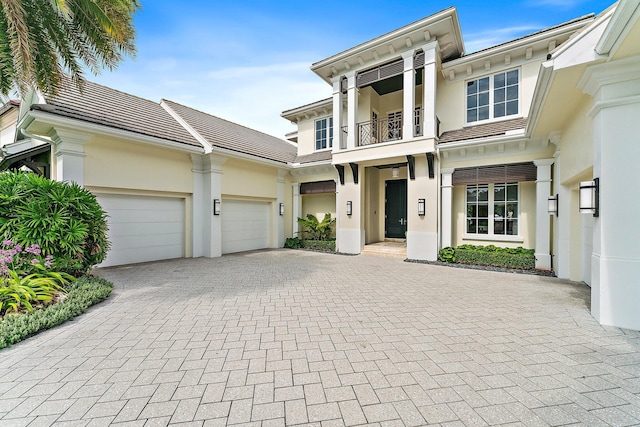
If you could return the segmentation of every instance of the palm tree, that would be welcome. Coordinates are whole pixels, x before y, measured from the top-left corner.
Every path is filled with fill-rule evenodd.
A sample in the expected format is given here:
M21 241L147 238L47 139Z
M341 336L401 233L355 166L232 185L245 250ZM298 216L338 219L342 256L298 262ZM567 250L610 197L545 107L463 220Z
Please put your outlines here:
M140 7L139 0L0 0L0 93L6 96L13 90L17 90L24 96L30 88L35 88L46 94L55 95L60 88L64 72L68 74L81 90L83 81L83 65L94 74L99 74L103 68L114 69L122 60L125 55L135 55L133 15Z

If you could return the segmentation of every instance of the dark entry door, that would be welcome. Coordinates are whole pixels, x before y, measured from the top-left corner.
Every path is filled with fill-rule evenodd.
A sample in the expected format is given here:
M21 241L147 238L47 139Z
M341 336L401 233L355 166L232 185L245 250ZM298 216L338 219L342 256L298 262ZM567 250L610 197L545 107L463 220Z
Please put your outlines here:
M405 233L407 229L407 185L406 180L392 180L385 183L385 237L392 238L405 238Z

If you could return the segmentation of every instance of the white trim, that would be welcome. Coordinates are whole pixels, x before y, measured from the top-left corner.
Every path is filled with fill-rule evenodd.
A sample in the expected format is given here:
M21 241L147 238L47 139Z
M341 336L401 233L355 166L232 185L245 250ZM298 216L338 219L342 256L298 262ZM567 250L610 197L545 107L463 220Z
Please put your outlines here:
M587 116L592 118L596 116L602 109L618 106L633 104L640 104L640 95L635 95L633 96L625 97L596 101L592 107L587 114Z
M619 1L607 26L603 34L595 47L595 52L599 54L613 56L616 52L620 45L626 38L632 26L632 21L640 19L640 2L637 0L631 0L625 1Z
M160 102L160 106L166 111L197 140L203 145L205 154L212 152L212 145L193 128L176 112L163 100Z
M487 146L512 142L520 142L528 139L525 139L525 129L518 130L513 130L520 132L517 134L513 134L495 137L496 136L451 142L442 143L438 144L439 150L444 152L472 146L473 147Z

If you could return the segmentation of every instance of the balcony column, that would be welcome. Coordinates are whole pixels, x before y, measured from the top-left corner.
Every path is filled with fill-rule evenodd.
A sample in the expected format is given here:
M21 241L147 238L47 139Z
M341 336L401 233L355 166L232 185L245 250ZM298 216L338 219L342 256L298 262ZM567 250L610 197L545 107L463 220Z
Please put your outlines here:
M535 268L543 270L551 270L550 240L551 218L548 212L548 199L550 195L551 185L551 167L556 159L542 159L533 161L537 168L536 193L536 233L535 256L536 261Z
M342 129L343 125L342 117L343 95L341 89L341 84L342 76L336 76L331 79L333 87L333 142L332 151L336 152L343 148L345 145L344 137Z
M348 124L347 145L347 149L354 149L357 145L357 136L358 95L358 90L356 86L356 76L355 71L346 74L347 80L347 118ZM335 109L334 114L335 116Z
M402 139L414 138L414 127L413 123L414 119L415 99L415 81L414 58L414 51L407 51L402 56L404 61L403 84L403 116Z
M441 247L447 247L452 246L452 212L453 196L452 192L453 188L452 181L453 168L442 168L441 173L442 178L441 185Z
M436 105L437 69L438 50L439 50L437 39L422 46L425 55L425 59L423 81L423 109L424 113L423 136L426 138L433 138L437 137L436 132L436 113L435 109Z

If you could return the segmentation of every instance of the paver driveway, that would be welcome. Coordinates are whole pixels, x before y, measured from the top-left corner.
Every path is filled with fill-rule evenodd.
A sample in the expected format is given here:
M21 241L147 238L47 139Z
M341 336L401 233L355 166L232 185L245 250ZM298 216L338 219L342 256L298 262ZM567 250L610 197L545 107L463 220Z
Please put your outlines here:
M251 425L421 425L442 423L448 425L568 425L640 425L640 333L599 326L588 312L588 287L550 278L449 268L365 256L351 257L282 250L273 250L206 259L179 260L104 270L99 273L116 283L115 295L82 317L0 353L0 426L168 425L205 426L240 424Z

